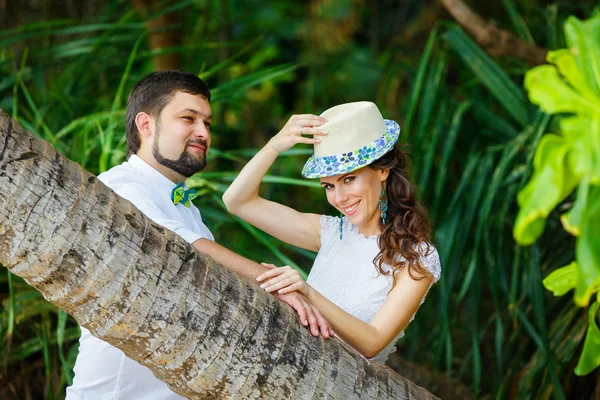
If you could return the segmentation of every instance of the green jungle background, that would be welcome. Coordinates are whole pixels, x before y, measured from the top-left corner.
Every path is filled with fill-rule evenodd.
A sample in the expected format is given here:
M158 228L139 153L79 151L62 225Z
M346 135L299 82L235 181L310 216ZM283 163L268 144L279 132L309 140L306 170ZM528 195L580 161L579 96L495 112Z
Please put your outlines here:
M317 113L339 103L362 100L377 102L384 116L400 122L402 140L414 157L412 174L435 225L435 242L442 260L443 276L408 329L389 365L442 398L600 399L599 352L587 351L593 362L585 375L574 374L588 333L599 320L587 307L576 306L571 294L557 298L541 284L544 277L575 260L576 238L563 228L559 216L573 205L574 195L567 191L558 208L549 214L545 231L532 246L517 245L512 233L519 209L517 194L531 178L537 144L546 132L560 133L559 120L530 103L524 84L525 73L535 65L531 61L499 50L490 55L448 12L450 1L424 0L312 0L308 1L208 0L92 0L88 1L0 0L0 106L23 126L96 175L125 159L124 113L127 95L137 80L155 69L176 68L199 74L213 90L213 141L208 168L192 179L203 194L196 202L218 242L252 259L292 265L308 273L315 254L283 244L226 213L220 198L226 187L253 153L281 128L292 113ZM48 303L21 280L0 269L0 399L61 399L72 379L79 329L74 320ZM513 34L519 41L552 50L568 47L563 27L570 15L586 21L599 11L598 0L500 0L492 1L465 1L486 25ZM305 211L333 213L317 183L302 179L299 171L312 149L298 146L279 158L264 183L264 195Z

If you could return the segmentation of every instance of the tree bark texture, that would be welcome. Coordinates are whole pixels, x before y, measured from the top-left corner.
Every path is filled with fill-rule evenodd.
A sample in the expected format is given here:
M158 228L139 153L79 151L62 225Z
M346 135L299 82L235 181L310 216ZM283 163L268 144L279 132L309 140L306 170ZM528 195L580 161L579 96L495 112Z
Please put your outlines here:
M380 364L368 362L357 353L336 339L313 338L287 307L260 289L221 267L209 257L200 253L178 236L148 219L128 201L121 198L77 164L66 159L45 142L35 138L0 109L0 263L41 292L45 298L70 314L96 336L123 350L127 356L148 367L174 391L190 399L234 398L245 399L270 398L314 399L431 399L435 396Z

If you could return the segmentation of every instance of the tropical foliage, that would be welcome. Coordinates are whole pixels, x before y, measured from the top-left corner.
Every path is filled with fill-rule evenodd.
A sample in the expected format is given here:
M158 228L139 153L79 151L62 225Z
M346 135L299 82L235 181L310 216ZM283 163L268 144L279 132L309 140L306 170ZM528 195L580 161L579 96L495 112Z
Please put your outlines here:
M409 1L401 8L388 2L339 1L285 2L180 0L157 6L143 18L125 0L106 1L96 16L35 22L0 32L0 105L25 127L95 174L105 170L125 159L124 108L128 91L139 78L152 70L153 56L174 53L181 55L183 69L199 73L213 89L214 139L208 169L192 179L200 197L195 201L218 241L254 260L293 265L307 273L315 255L281 243L226 213L219 197L246 160L283 124L292 112L319 112L338 103L364 99L377 102L386 118L396 119L402 128L401 138L414 157L413 177L435 223L435 241L442 259L443 275L398 345L401 357L470 385L474 397L517 398L588 398L597 389L598 369L583 378L573 373L591 329L590 316L594 314L544 290L541 280L555 270L546 280L551 290L565 293L573 286L577 294L594 293L589 275L581 276L582 260L598 256L581 254L588 224L597 224L598 213L592 187L599 185L590 172L599 159L567 156L578 151L591 155L599 126L583 122L594 113L585 111L599 95L592 56L572 53L578 36L597 46L596 36L577 31L593 25L567 17L590 18L597 1L571 3L530 0L506 0L485 11L501 27L529 42L560 51L549 53L554 66L543 66L546 89L536 84L536 69L524 76L530 66L515 59L495 60L479 48L475 41L445 15L436 1ZM7 274L0 282L4 295L0 329L0 354L5 366L0 373L0 397L29 392L31 397L63 398L64 387L72 378L72 366L77 350L78 327L71 319L48 304L19 279ZM300 179L300 170L311 149L297 147L279 159L265 180L264 195L310 212L332 212L316 182ZM178 15L182 42L167 49L150 48L145 21L174 12ZM571 173L562 180L546 177L539 165L556 165L557 174ZM546 108L543 102L558 98L573 108ZM517 243L511 231L534 232L529 241ZM535 201L526 199L529 186L535 183ZM563 34L564 21L577 32ZM557 165L556 154L569 160ZM434 392L439 389L434 381L427 387ZM573 227L580 227L579 236L573 236ZM571 114L553 118L555 112ZM558 73L568 81L562 86ZM569 269L557 269L574 261Z
M549 52L548 61L552 64L534 68L526 74L525 84L531 100L549 114L568 114L559 120L560 134L546 134L540 140L534 158L534 172L530 181L519 193L520 212L515 223L514 236L519 243L527 245L536 241L544 230L547 218L551 211L576 189L576 196L568 211L561 216L561 221L565 229L577 238L575 246L575 260L568 265L556 270L545 279L544 285L556 295L562 295L574 288L574 301L579 306L588 306L591 298L600 288L600 188L600 38L600 15L585 21L570 17L565 24L565 35L569 48ZM600 294L596 303L589 308L589 325L582 354L576 369L577 374L586 374L600 365L600 331L596 318L600 301Z

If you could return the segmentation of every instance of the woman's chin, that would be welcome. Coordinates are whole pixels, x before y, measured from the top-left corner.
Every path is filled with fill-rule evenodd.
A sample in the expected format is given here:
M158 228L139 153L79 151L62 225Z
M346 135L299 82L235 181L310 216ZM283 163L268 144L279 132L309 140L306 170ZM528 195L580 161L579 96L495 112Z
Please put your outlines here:
M365 222L364 218L363 218L357 213L350 215L346 215L346 217L350 223L358 227L362 226Z

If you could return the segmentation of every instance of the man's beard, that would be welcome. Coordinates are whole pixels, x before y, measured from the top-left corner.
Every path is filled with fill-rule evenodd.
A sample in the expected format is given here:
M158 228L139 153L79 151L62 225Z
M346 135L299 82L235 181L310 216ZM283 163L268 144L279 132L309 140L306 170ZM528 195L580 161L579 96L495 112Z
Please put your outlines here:
M198 158L191 155L184 149L179 158L175 160L169 159L161 155L159 148L160 122L157 120L156 127L156 135L153 147L153 155L158 163L170 169L187 178L204 169L206 165L206 150L207 146L205 141L203 139L199 138L189 140L186 144L186 149L188 144L201 144L205 149L203 154Z

